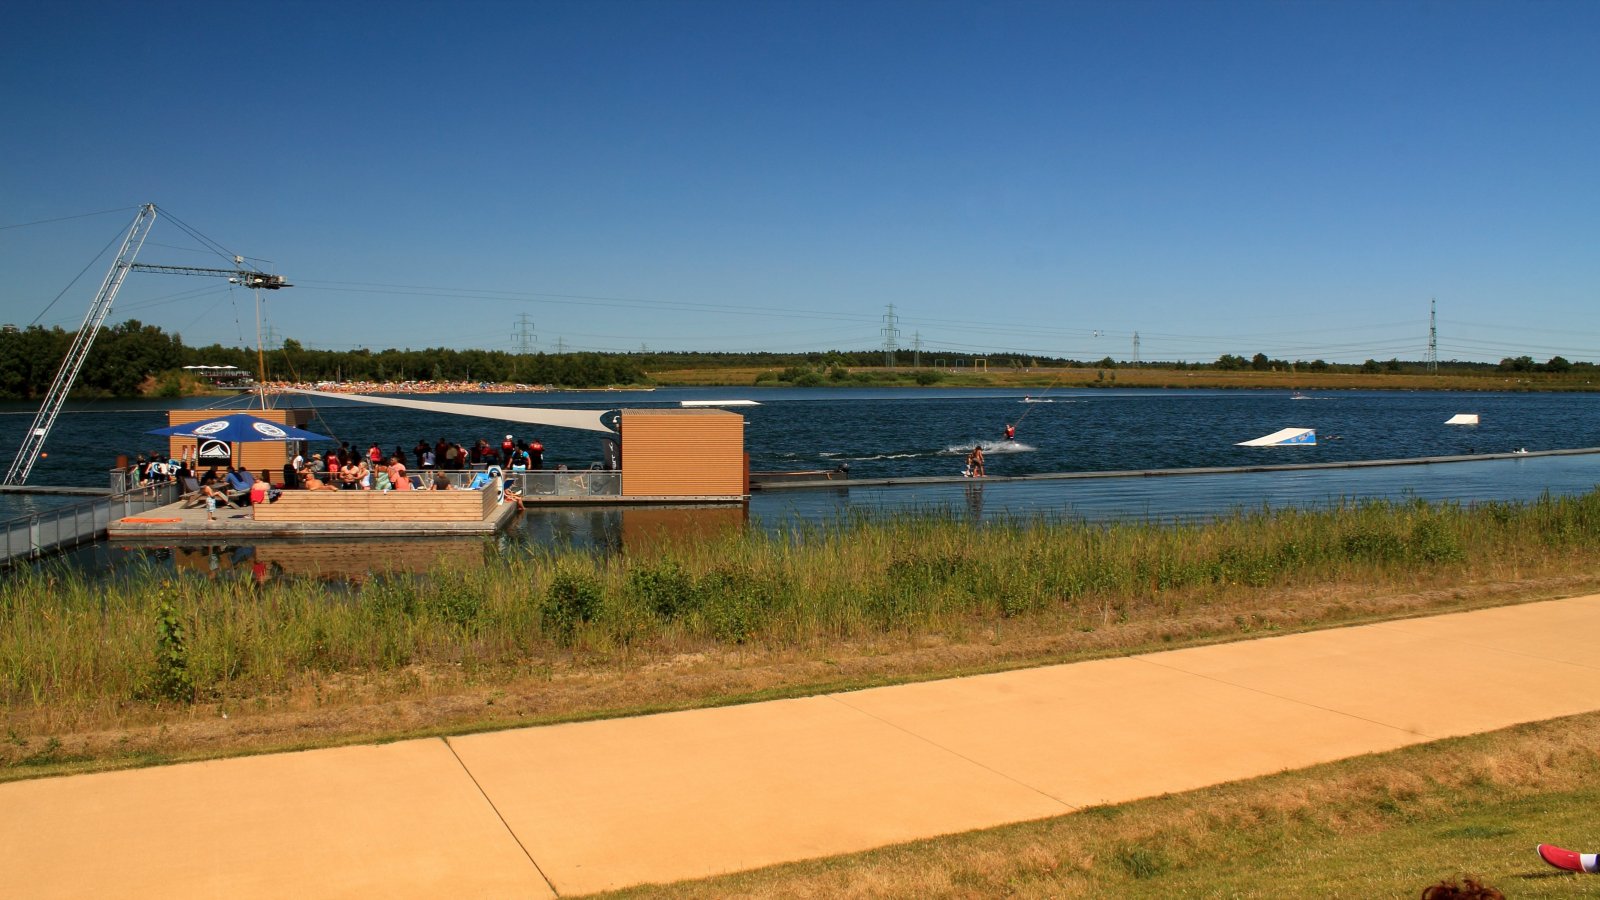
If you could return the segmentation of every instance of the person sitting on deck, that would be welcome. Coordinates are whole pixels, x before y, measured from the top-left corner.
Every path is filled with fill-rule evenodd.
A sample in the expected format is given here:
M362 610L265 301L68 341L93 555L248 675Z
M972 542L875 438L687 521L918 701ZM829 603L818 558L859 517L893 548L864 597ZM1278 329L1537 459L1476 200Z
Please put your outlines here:
M507 503L514 503L518 506L519 510L525 510L527 501L517 489L517 481L514 479L509 479L503 483L502 492L502 502Z
M250 489L249 501L253 506L275 501L282 492L272 487L268 473L263 471L260 478L256 479Z
M435 474L434 479L427 490L436 491L453 490L454 486L448 476L441 472Z
M322 481L316 472L309 471L305 473L304 482L304 489L309 491L330 490L339 490L335 485Z

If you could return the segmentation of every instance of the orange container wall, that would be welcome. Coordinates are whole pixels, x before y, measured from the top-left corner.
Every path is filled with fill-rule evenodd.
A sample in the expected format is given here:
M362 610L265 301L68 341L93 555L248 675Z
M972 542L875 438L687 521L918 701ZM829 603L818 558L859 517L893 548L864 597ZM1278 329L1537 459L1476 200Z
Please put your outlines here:
M295 442L252 442L234 444L235 466L241 463L259 478L264 470L274 483L282 483L282 466L294 457ZM214 410L173 410L168 413L168 425L177 425L203 421L235 412L242 412L269 421L306 428L311 418L311 411L304 409L276 409ZM169 438L169 455L178 459L186 448L192 451L197 442L194 438ZM198 470L203 474L210 465L201 465Z
M620 420L623 460L622 492L624 497L741 497L748 494L745 472L744 417L724 410L683 409L621 410Z

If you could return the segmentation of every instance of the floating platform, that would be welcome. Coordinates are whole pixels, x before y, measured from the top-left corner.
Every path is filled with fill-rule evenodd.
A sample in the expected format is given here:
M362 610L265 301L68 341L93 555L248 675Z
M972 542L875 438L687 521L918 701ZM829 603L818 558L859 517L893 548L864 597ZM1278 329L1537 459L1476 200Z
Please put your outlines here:
M1256 439L1240 442L1236 446L1258 447L1265 446L1314 446L1318 443L1314 429L1290 427L1282 429L1271 434Z
M430 513L406 493L285 491L277 503L262 505L261 512L269 514L258 518L254 507L219 508L211 520L205 508L175 503L109 522L106 535L113 540L169 539L238 541L277 538L320 537L358 538L377 537L433 537L487 535L497 533L516 516L516 504L494 502L492 495L485 499L480 491L414 492L417 501L456 496L481 502L477 517L452 516L439 512L437 502ZM407 517L400 517L400 504L415 506ZM336 504L344 504L343 511L334 508Z
M1168 477L1334 469L1347 469L1430 465L1512 459L1600 454L1600 447L1405 458L1240 466L1032 473L1019 475L992 474L978 479L959 475L913 476L827 480L822 478L762 483L761 490L847 489L852 488L952 484L980 485L992 483L1056 481L1142 477Z

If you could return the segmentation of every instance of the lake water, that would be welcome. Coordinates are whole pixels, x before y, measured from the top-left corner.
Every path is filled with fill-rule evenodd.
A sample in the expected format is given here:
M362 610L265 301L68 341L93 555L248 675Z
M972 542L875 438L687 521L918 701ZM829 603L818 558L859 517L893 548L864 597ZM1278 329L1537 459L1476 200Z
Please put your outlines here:
M991 476L1346 461L1600 446L1600 394L1401 392L1323 392L1107 389L1062 391L815 388L686 388L630 392L565 392L429 397L479 403L590 408L675 407L684 399L751 399L762 405L735 410L746 417L746 442L753 470L849 467L853 479L959 475L967 448L983 441ZM1407 497L1468 502L1587 492L1600 483L1600 456L1587 455L1397 467L1009 483L998 482L756 493L749 518L764 528L864 511L939 510L974 518L1040 514L1090 518L1211 516L1239 507L1325 504L1351 498ZM505 433L541 439L548 465L586 466L599 458L598 438L588 433L321 400L310 429L364 448L376 440L385 451L443 437L469 444L482 436L497 445ZM58 421L31 483L102 486L113 458L162 446L146 431L163 426L171 400L70 405ZM617 511L529 512L509 541L614 544L624 529ZM1317 446L1253 448L1235 445L1286 427L1315 428ZM0 437L18 446L34 410L0 406ZM61 502L58 498L0 495L0 518ZM1446 426L1456 413L1477 413L1478 426ZM1015 441L1004 441L1005 424L1016 425ZM216 404L190 400L188 409Z

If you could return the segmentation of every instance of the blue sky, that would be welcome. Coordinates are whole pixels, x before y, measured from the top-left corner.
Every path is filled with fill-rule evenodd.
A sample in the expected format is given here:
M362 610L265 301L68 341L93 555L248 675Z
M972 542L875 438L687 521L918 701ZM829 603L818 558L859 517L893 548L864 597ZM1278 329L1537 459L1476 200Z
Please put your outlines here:
M1222 353L1330 360L1426 356L1429 298L1438 300L1440 357L1494 361L1511 354L1600 361L1600 2L1152 2L602 2L6 4L0 17L0 227L117 208L115 213L0 230L0 322L78 325L112 257L97 254L150 201L230 251L266 260L298 286L266 297L270 332L324 349L449 346L513 350L518 318L528 318L540 349L791 350L881 348L884 313L893 304L901 346L944 352L1131 358L1137 332L1142 360L1212 360ZM156 323L194 343L255 344L254 298L220 280L133 274L110 317ZM169 219L158 220L140 262L223 265Z

